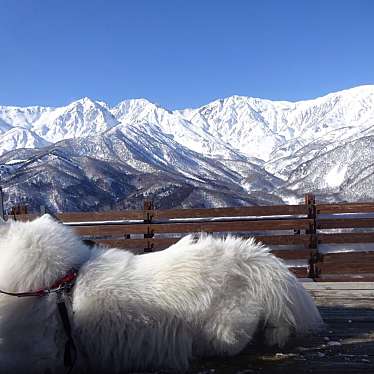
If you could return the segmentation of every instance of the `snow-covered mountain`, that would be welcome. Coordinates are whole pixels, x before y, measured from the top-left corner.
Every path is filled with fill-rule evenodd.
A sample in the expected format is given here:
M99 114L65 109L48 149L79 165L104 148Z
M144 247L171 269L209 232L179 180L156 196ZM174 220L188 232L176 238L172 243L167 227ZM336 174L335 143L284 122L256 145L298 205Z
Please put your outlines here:
M43 107L0 107L0 130L1 134L0 141L1 143L4 136L10 138L9 132L15 129L21 129L28 130L29 138L34 137L39 139L43 139L46 144L54 143L60 140L87 136L103 132L119 123L103 103L94 101L88 98L83 98L64 107L57 108ZM25 147L24 141L21 139L17 142L18 132L14 137L14 149ZM0 147L1 154L5 151Z
M320 199L335 200L361 200L374 198L373 176L374 160L374 86L367 85L333 93L320 98L296 102L276 101L240 96L234 96L214 101L200 108L170 111L144 99L126 100L113 107L102 102L84 98L59 108L35 106L29 107L0 106L0 163L1 183L5 190L9 205L23 196L29 200L41 191L48 195L40 201L54 210L99 209L114 205L125 207L147 195L156 198L173 195L173 203L169 197L160 205L185 206L210 206L298 201L304 192L318 192ZM65 192L64 183L58 186L58 179L65 180L72 190L78 185L92 197L91 202L78 202L81 197ZM117 186L119 180L126 188Z

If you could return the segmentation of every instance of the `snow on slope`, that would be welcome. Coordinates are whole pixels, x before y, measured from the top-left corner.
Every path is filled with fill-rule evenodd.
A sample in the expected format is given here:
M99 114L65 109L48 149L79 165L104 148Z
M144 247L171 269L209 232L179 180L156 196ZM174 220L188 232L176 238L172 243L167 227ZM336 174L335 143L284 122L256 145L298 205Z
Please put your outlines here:
M267 160L272 150L287 139L277 133L277 125L275 121L269 123L268 119L264 117L263 113L268 112L268 116L274 116L275 111L270 101L237 96L233 96L222 100L218 100L194 111L189 111L189 119L191 123L217 138L224 140L224 142L237 151L247 156Z
M37 121L32 126L32 130L41 137L50 142L55 142L64 139L88 136L106 131L117 124L118 122L109 111L102 103L96 102L88 98L83 98L65 107L57 108L51 112L45 113L39 117Z
M240 96L234 96L214 101L199 108L169 111L144 99L126 100L111 108L103 102L84 98L61 108L0 106L0 154L20 148L38 148L64 140L75 139L81 157L86 156L115 163L124 162L139 173L153 173L157 170L171 171L177 175L197 181L220 179L241 191L252 193L260 190L276 194L289 201L295 199L303 192L316 191L341 199L355 199L356 194L374 198L374 190L370 184L373 166L370 160L374 158L374 150L371 142L363 140L374 136L374 86L367 85L337 92L315 99L296 102L276 101ZM345 152L351 156L345 162L350 166L342 165ZM14 157L22 158L24 153L15 152ZM364 160L356 155L364 154Z
M12 127L17 127L30 128L34 122L39 119L41 115L53 111L53 108L48 107L34 106L27 107L5 106L0 106L0 124L2 122Z
M64 139L83 137L103 132L122 122L124 133L127 125L140 126L144 131L144 124L148 123L155 128L186 147L210 157L243 160L252 157L268 162L268 170L277 174L277 168L273 163L278 160L282 160L316 144L319 151L321 146L374 133L374 86L361 86L355 88L334 93L316 99L297 102L275 101L239 96L234 96L215 101L200 108L174 111L169 111L144 99L126 100L111 108L102 102L84 98L61 108L35 107L21 108L0 106L0 131L5 132L14 126L26 128L49 142L55 142Z
M209 133L224 140L229 145L240 152L248 156L253 156L268 161L288 156L309 144L317 141L330 142L362 136L363 131L367 134L374 132L374 86L362 86L351 89L330 94L320 98L298 102L274 101L237 96L233 96L223 100L217 100L199 109L177 112L182 115L186 113L190 122L203 128Z
M157 132L162 132L184 146L196 152L209 156L218 158L241 159L246 159L240 153L228 146L224 140L212 135L196 123L192 123L181 116L176 112L171 112L163 108L144 99L136 99L132 100L126 100L111 109L112 114L123 124L122 128L125 133L127 125L138 126L144 131L154 131L157 126ZM143 125L149 123L149 129Z
M286 186L287 188L295 191L299 190L312 191L327 197L332 197L338 200L359 201L370 200L374 199L374 135L372 135L345 143L311 160L300 164L291 174Z
M40 137L34 132L24 128L20 127L15 127L0 135L0 155L12 150L19 148L40 148L46 146L51 143Z
M0 130L6 126L4 130L8 130L13 127L23 128L33 132L48 143L53 143L65 139L88 136L105 131L119 123L117 122L104 103L94 101L88 98L83 98L64 107L57 108L43 107L0 107ZM19 144L17 143L18 135L14 137L14 149L23 147L25 142L21 139Z

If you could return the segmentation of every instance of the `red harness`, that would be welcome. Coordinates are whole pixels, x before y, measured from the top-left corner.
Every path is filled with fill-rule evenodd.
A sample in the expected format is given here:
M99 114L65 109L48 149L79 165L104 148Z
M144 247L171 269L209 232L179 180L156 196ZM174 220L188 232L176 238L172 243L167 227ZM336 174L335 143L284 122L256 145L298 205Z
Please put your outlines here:
M15 293L17 292L9 292L1 290L0 289L0 293L5 294L10 296L23 297L35 296L38 297L45 296L54 293L60 292L65 290L67 291L72 288L77 277L77 270L72 269L63 277L54 282L49 288L43 288L33 291L21 292Z

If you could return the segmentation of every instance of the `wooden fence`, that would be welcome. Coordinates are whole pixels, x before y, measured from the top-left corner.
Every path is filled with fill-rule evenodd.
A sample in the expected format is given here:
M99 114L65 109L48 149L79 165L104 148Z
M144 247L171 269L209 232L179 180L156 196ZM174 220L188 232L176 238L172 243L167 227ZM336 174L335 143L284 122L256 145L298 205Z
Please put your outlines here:
M78 212L57 214L56 218L73 228L82 238L92 240L103 245L128 249L137 253L143 253L161 250L176 242L180 237L189 233L207 232L218 235L231 233L245 237L253 236L259 241L271 247L274 254L289 263L290 269L299 277L307 277L317 281L374 281L374 203L316 204L313 194L306 194L304 204L298 205L258 206L231 208L199 209L180 209L156 210L150 202L145 202L143 210L137 210L102 212ZM18 220L30 220L41 214L27 214L18 208L8 218ZM346 250L347 245L358 248L353 252L333 253L341 247Z

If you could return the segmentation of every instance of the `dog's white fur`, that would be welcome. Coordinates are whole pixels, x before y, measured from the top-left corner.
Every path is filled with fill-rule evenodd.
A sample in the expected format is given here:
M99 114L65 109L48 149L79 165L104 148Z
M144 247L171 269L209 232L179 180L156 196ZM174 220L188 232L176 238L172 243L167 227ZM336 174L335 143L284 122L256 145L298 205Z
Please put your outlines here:
M19 292L48 287L74 267L80 268L78 278L71 295L67 299L76 344L78 348L78 359L75 369L80 372L119 372L162 368L177 371L187 370L191 357L209 355L236 355L250 342L258 326L265 326L265 340L270 345L286 343L291 333L306 334L321 327L322 320L312 299L283 263L271 254L269 250L251 240L243 240L231 237L224 239L203 236L196 240L190 235L164 251L140 256L118 249L89 248L65 226L56 222L50 216L46 215L28 223L15 222L0 226L0 289ZM63 372L64 332L57 312L55 295L41 298L22 298L0 295L0 372Z

